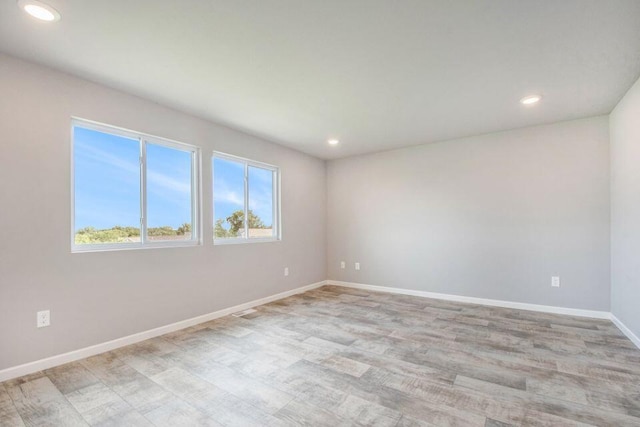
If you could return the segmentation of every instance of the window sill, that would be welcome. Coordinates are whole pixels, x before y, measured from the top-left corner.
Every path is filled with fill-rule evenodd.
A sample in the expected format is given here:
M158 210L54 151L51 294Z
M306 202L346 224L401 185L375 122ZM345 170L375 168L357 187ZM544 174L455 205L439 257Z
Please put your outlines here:
M246 239L242 238L232 239L214 239L213 242L214 246L223 245L251 244L256 243L269 243L280 242L282 239L274 237L272 238L256 238Z
M181 242L169 241L165 242L157 241L159 242L148 243L144 245L138 244L110 244L88 245L72 245L71 253L80 253L103 252L118 251L141 250L158 249L177 248L203 246L201 241L187 241Z

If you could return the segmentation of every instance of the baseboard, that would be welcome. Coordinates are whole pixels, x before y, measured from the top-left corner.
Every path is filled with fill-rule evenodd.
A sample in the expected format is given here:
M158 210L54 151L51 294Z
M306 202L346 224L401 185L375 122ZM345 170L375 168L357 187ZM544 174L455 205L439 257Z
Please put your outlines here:
M640 349L640 339L614 315L608 312L568 308L488 299L430 292L332 280L326 280L245 303L160 327L62 354L16 366L0 370L0 382L26 375L92 356L172 332L232 314L241 311L301 293L327 285L333 285L358 289L407 295L483 305L550 313L610 320Z
M568 308L515 302L480 298L438 293L423 291L380 286L349 282L330 280L326 280L327 284L330 284L344 287L374 291L430 298L467 303L532 311L576 316L601 319L611 319L611 313L603 311L598 311Z
M610 318L613 323L619 328L622 333L628 337L630 341L634 344L640 349L640 338L636 335L623 323L612 313Z
M19 377L92 356L152 338L212 320L229 315L233 313L278 300L326 285L326 280L266 297L185 320L98 344L47 358L0 370L0 382Z

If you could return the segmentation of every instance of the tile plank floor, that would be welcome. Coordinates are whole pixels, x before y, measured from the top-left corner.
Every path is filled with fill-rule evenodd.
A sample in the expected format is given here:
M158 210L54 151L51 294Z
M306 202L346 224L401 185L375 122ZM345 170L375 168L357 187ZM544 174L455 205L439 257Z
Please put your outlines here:
M42 425L69 426L284 426L289 425L332 426L354 425L369 426L640 426L640 352L610 321L546 314L327 286L256 308L256 312L240 318L230 316L62 366L0 384L0 426Z

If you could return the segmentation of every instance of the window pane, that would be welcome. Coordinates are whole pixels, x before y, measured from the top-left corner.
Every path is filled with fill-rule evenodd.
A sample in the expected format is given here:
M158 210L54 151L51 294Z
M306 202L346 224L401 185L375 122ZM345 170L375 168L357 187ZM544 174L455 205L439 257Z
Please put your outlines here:
M74 169L75 191L75 212L74 219L75 243L79 245L90 244L125 243L140 242L140 169L139 164L140 148L138 140L126 138L76 126L74 130Z
M257 167L249 166L248 170L249 200L249 209L248 213L249 221L248 229L250 238L266 238L273 237L274 233L273 224L273 198L273 171Z
M192 218L192 152L180 150L156 144L146 143L147 227L147 241L162 241L191 240L193 227Z
M244 237L244 164L239 162L232 161L214 157L213 162L214 186L213 190L214 206L214 234L215 238L233 238Z

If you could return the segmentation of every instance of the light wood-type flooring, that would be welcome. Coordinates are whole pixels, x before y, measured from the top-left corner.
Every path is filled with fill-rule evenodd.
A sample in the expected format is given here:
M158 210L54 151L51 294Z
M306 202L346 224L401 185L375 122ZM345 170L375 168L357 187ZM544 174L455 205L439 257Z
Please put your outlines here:
M373 426L640 426L640 351L609 321L547 314L327 286L259 307L255 313L242 317L230 316L93 357L0 384L0 426L42 425L179 426L341 426L350 425Z

